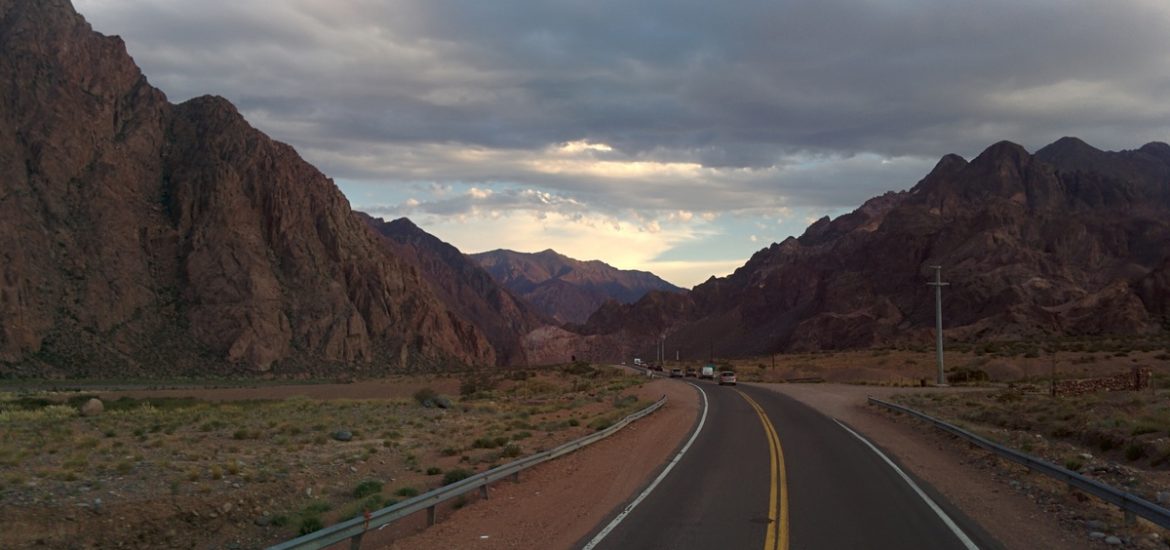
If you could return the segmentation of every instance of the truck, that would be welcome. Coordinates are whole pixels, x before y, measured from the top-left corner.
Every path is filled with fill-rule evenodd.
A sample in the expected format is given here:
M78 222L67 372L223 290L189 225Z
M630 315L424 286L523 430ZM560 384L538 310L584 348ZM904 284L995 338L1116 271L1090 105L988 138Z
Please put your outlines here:
M716 373L716 367L713 363L709 363L704 366L701 369L699 378L704 379L709 379L714 380Z
M639 358L635 358L634 357L633 362L634 365L639 367L643 366L643 361Z

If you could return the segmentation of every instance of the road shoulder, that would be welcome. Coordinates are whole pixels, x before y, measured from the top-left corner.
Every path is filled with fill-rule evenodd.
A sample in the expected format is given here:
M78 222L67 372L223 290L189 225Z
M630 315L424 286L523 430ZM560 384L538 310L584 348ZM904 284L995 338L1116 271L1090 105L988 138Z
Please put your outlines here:
M665 407L602 441L566 456L523 472L519 483L502 482L492 485L488 500L476 498L464 507L453 511L434 526L398 540L380 540L377 532L368 534L362 546L389 548L474 548L483 549L533 547L538 541L541 548L571 548L644 487L670 458L689 433L697 418L700 406L699 395L691 386L668 380L657 380L641 388L643 400L665 395L669 398Z

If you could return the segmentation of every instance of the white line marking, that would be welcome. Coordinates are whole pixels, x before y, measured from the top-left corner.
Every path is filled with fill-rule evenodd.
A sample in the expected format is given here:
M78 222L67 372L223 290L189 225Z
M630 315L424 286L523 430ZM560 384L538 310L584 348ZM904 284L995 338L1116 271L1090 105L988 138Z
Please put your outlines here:
M628 505L600 532L584 546L582 550L592 550L629 515L638 504L647 497L670 472L692 445L704 426L708 408L706 395L702 388L692 383L687 382L700 392L703 400L703 411L698 426L688 441L667 466L647 488L633 501Z
M890 466L925 502L957 537L968 550L979 550L977 546L954 522L921 488L890 459L868 440L838 420L833 419L837 424L861 441L872 450Z

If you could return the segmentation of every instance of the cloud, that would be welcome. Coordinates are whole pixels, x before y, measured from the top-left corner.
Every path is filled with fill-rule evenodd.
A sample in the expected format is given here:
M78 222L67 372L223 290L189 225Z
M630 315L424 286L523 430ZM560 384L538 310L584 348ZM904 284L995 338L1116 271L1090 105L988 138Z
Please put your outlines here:
M946 152L971 158L989 144L1007 138L1034 150L1064 135L1076 135L1101 148L1120 149L1170 137L1170 55L1170 4L1162 0L988 0L981 2L814 0L708 2L697 0L598 0L566 3L511 0L289 0L275 3L256 0L73 0L98 31L120 35L150 80L177 101L212 92L229 98L256 127L287 143L333 178L396 189L393 200L350 197L359 209L432 217L439 227L467 227L469 243L476 223L487 223L520 248L546 248L535 241L515 240L495 222L523 221L527 238L564 238L550 222L581 229L594 238L637 235L677 244L699 237L678 228L713 227L746 218L794 224L808 213L847 210L884 191L911 187ZM732 240L748 242L749 231L770 238L770 234L747 228ZM638 261L654 261L643 243ZM609 258L619 247L598 247Z

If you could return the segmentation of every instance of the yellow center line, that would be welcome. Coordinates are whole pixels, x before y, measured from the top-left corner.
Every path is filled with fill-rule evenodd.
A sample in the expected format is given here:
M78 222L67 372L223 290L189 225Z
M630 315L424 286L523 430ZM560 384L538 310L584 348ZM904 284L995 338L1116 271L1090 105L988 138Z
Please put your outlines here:
M764 550L789 550L789 513L786 471L782 447L773 425L759 404L741 391L736 390L756 412L760 419L768 439L771 462L771 481L769 511L770 524L766 535Z

